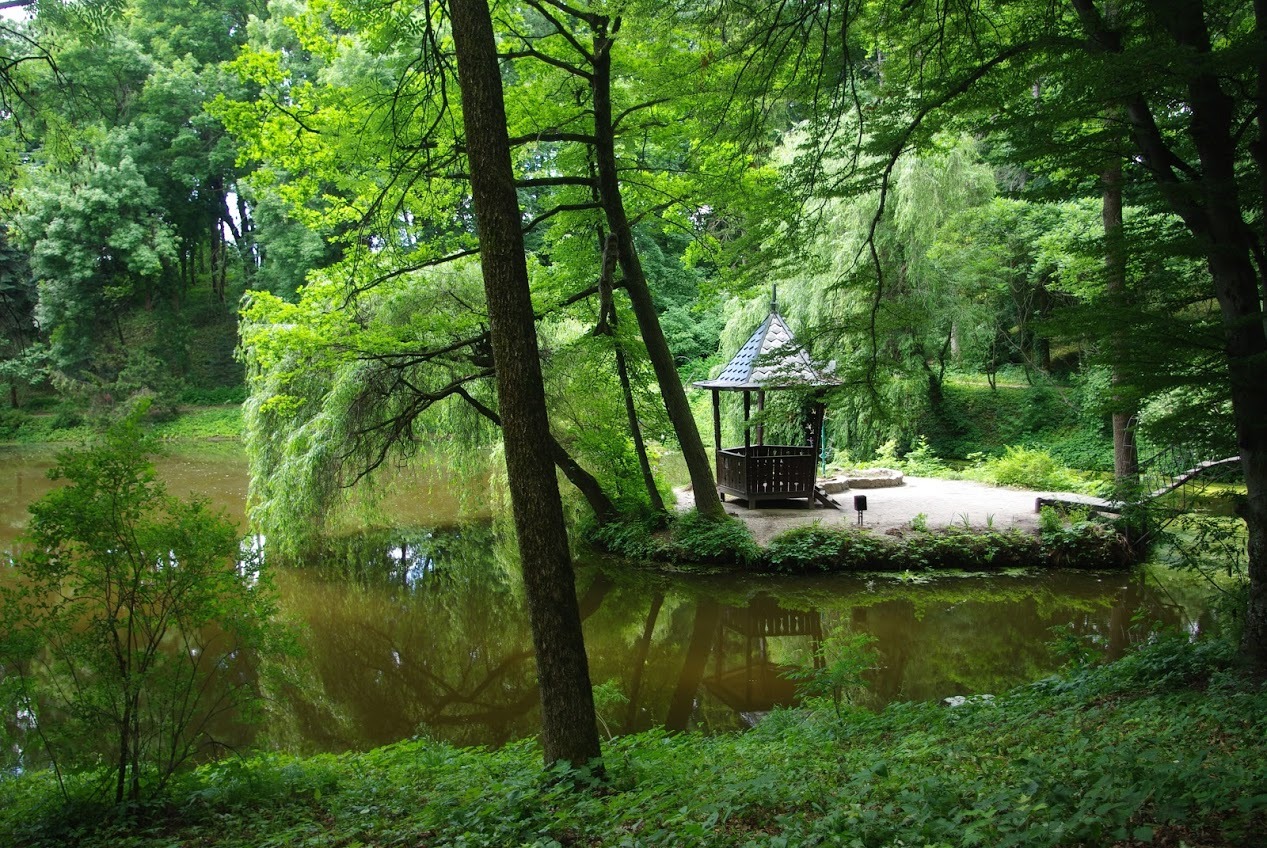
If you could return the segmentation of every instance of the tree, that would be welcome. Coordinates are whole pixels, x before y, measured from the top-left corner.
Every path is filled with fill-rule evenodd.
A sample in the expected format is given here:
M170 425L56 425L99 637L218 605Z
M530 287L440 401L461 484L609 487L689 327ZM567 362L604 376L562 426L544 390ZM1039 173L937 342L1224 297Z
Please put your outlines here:
M158 198L129 154L127 138L115 138L103 147L100 158L88 159L70 173L45 172L22 192L23 211L17 225L30 252L31 271L40 289L37 315L44 331L50 334L53 365L72 378L111 384L117 379L136 343L125 334L124 319L130 309L150 303L163 292L166 266L175 259L177 241L157 208Z
M906 150L926 146L947 126L971 127L1009 145L1012 159L1059 180L1056 190L1072 191L1071 182L1098 183L1105 152L1118 150L1104 119L1106 104L1115 104L1130 140L1132 164L1124 173L1124 191L1179 219L1208 270L1206 296L1221 312L1224 373L1248 495L1242 512L1248 528L1249 601L1242 647L1253 663L1267 668L1267 391L1267 338L1262 301L1267 288L1263 233L1267 214L1267 62L1264 58L1267 7L1247 0L1167 0L1151 4L1117 4L1112 22L1095 0L952 6L920 0L906 4L902 15L890 15L884 3L840 5L827 0L809 7L778 8L754 17L754 30L789 39L803 49L763 58L756 39L746 47L757 71L783 64L783 74L808 78L817 148L867 154L842 183L881 190L875 221L881 220L892 173ZM872 129L863 144L838 134L841 113L851 113ZM823 55L816 37L833 23L844 26L846 37L833 46L844 54ZM881 275L874 248L871 261Z
M154 445L139 429L140 410L110 429L96 446L63 452L52 473L67 483L31 505L31 523L14 563L19 580L4 589L0 668L17 701L10 707L25 711L66 792L64 769L106 764L101 791L121 803L159 792L181 765L217 746L216 732L226 721L246 719L257 700L256 682L262 661L284 649L285 635L275 621L275 605L269 582L256 563L238 563L242 553L235 527L201 501L183 501L167 494L146 457Z
M417 33L430 8L376 7L339 3L309 8L293 22L301 50L280 50L278 33L253 41L238 67L265 92L256 102L222 103L218 108L242 140L243 148L266 164L257 182L278 181L292 200L291 213L333 233L338 222L356 221L335 236L346 250L338 267L357 297L392 277L467 258L476 251L464 184L462 142L449 107L446 72L417 61ZM517 80L508 110L508 126L533 263L529 263L539 315L558 316L558 324L542 319L541 337L562 345L576 340L578 322L595 323L595 274L608 230L618 240L621 275L612 285L629 293L665 412L686 455L702 511L721 512L707 460L659 321L654 285L640 265L634 227L656 223L668 207L687 218L661 175L686 171L679 161L640 161L633 151L652 147L645 131L665 120L649 112L657 96L641 87L625 101L613 103L639 75L630 67L592 90L586 63L611 61L600 57L620 26L601 12L559 3L499 5L495 24L506 72ZM607 98L605 134L587 131L594 119L589 100ZM570 392L593 392L593 380L573 377ZM567 419L555 418L557 438L572 449L560 427ZM551 334L561 326L573 332L570 341ZM563 379L547 374L549 389L566 385ZM575 98L560 98L548 92L575 89ZM310 64L294 67L300 54L313 57ZM632 174L652 178L646 188ZM569 54L579 44L580 58ZM675 93L690 85L679 81Z
M477 219L509 482L540 682L543 711L543 749L547 764L562 760L579 766L598 758L601 753L563 513L551 458L539 447L550 438L518 202L513 173L494 34L486 0L451 0L450 8L460 81L472 194Z
M9 383L9 401L12 408L19 407L19 386L36 384L44 376L43 359L44 348L38 344L37 326L34 317L37 295L25 255L14 247L7 232L0 232L0 329L0 376Z

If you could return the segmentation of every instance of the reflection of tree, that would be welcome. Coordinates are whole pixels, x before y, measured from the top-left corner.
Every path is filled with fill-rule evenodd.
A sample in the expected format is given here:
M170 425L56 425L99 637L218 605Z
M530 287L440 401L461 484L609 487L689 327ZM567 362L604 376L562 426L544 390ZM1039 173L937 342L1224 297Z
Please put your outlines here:
M711 654L723 608L712 599L702 598L697 602L691 634L676 686L666 715L665 726L673 730L686 730L694 705L696 696L705 673L706 664Z
M325 738L324 748L387 743L422 731L459 744L499 744L534 733L539 696L527 617L513 577L500 564L499 539L489 525L469 525L460 529L364 534L329 540L309 560L313 567L288 573L283 583L290 608L299 610L308 623L311 678L295 696L302 702L295 711L307 738ZM594 572L578 604L583 619L598 611L614 584L601 572Z
M1137 580L1077 573L939 579L919 585L842 578L780 582L739 578L673 579L613 566L589 566L577 574L592 680L615 681L630 701L613 723L630 732L658 725L725 730L742 728L745 722L729 699L714 680L739 666L761 687L775 678L758 674L813 661L813 640L772 631L743 633L742 617L770 618L796 610L818 611L823 630L874 634L882 668L870 675L866 704L1005 690L1048 673L1061 661L1048 653L1049 628L1059 623L1116 653L1148 633L1138 620L1178 623L1177 612L1156 589ZM355 537L326 550L320 567L282 573L280 581L289 607L309 622L310 674L295 694L294 721L310 744L325 748L379 744L423 731L458 743L492 744L535 733L537 691L527 621L501 541L487 524L455 530Z
M300 695L318 716L322 700L334 704L354 730L344 745L381 744L425 731L457 743L498 743L532 733L538 696L527 619L510 577L496 562L492 530L477 526L457 531L421 532L391 539L381 535L352 537L329 544L320 569L288 573L283 583L290 607L307 619L312 680Z
M656 592L651 599L643 632L636 645L632 663L632 678L629 688L627 709L624 727L626 733L634 732L639 707L643 676L657 619L664 600L663 592Z
M1000 692L1050 673L1061 662L1048 651L1054 625L1067 625L1116 652L1148 632L1129 624L1144 610L1151 620L1173 623L1174 613L1159 605L1160 598L1136 580L1119 587L1099 576L1073 572L1021 577L948 578L921 585L869 584L850 580L803 582L747 589L742 581L692 590L684 585L665 594L663 584L639 593L631 587L622 587L609 611L643 602L640 611L626 613L624 628L630 631L635 615L644 617L627 647L627 692L632 694L627 727L635 730L648 725L633 716L659 710L667 727L707 726L715 729L740 727L745 723L734 710L760 711L788 699L779 667L814 661L813 640L770 638L801 632L795 629L760 631L759 622L802 616L808 621L821 613L822 630L868 633L875 636L881 667L866 676L871 689L863 700L877 707L894 700L942 698L952 694ZM662 604L674 609L673 622L650 641ZM605 644L604 635L591 629L590 644ZM743 684L739 692L727 683Z

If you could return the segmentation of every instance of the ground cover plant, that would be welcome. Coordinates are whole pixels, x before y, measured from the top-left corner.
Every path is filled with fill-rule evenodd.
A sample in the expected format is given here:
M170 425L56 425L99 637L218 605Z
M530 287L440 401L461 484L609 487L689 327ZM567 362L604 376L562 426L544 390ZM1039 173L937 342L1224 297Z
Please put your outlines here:
M419 738L363 753L299 758L267 755L204 766L174 786L161 805L120 812L62 806L42 773L0 781L0 840L9 845L144 848L151 846L370 845L734 845L1193 845L1249 845L1267 822L1267 693L1235 670L1227 643L1170 637L1154 641L1113 666L1076 665L1064 674L995 698L949 708L933 703L898 704L874 714L821 699L800 710L777 712L748 733L710 737L654 731L613 740L606 745L604 779L585 770L542 773L536 744L527 740L498 750L458 749Z
M1110 524L1081 517L1070 522L1051 511L1039 535L1016 530L984 530L949 527L930 533L926 527L905 534L881 535L845 526L803 525L780 533L763 549L755 543L746 527L736 519L721 523L704 522L688 514L675 518L667 531L655 531L646 521L618 520L586 528L584 538L601 549L632 559L682 565L737 565L753 571L790 574L883 571L957 570L978 571L1035 567L1099 569L1123 568L1136 561L1137 553L1126 538Z

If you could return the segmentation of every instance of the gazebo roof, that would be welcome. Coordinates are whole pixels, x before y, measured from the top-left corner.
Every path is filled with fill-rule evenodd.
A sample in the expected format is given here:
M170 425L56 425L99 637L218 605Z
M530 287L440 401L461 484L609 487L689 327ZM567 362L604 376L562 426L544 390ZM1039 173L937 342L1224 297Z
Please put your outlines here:
M836 381L824 374L815 367L808 354L798 343L777 310L777 305L772 303L770 313L715 379L694 382L695 387L719 390L746 390L836 385Z

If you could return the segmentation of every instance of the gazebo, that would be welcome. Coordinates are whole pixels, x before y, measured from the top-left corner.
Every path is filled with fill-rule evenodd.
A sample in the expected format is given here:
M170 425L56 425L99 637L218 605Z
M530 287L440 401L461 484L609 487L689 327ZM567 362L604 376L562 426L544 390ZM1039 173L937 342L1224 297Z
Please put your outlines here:
M724 501L726 495L745 500L750 509L762 501L806 498L806 507L812 507L815 499L831 509L839 507L816 487L816 473L824 406L816 394L806 426L808 443L801 445L765 445L764 440L764 423L759 421L755 428L750 425L752 393L756 392L758 412L764 412L766 390L801 388L819 388L835 385L836 381L816 368L806 351L798 344L778 311L776 295L772 300L769 315L715 379L695 382L693 386L712 390L717 489ZM744 446L722 448L720 397L721 391L743 392Z

